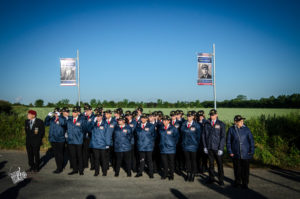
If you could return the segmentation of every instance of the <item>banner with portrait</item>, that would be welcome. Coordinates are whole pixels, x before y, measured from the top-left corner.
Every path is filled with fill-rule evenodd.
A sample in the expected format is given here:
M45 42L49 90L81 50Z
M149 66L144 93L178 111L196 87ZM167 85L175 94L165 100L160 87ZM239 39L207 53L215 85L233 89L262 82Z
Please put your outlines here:
M60 61L60 71L61 75L60 80L61 80L60 85L63 86L76 86L76 59L74 58L61 58Z
M212 55L208 53L200 53L197 55L198 61L198 77L197 84L200 85L212 85Z

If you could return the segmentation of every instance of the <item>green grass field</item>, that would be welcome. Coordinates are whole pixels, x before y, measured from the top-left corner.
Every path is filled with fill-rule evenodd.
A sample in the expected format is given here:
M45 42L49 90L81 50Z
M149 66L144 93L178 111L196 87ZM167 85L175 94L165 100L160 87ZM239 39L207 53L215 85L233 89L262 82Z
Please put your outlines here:
M300 114L300 109L278 109L256 108L218 108L219 119L224 121L225 122L232 122L235 115L239 114L247 118L256 117L263 115L278 116L286 115L290 113L293 113ZM45 118L50 111L53 111L53 108L38 108L34 107L30 108L24 107L14 107L14 111L18 112L17 113L26 115L27 110L32 109L36 110L37 112L37 117L42 119L46 119ZM163 108L159 109L155 108L145 108L143 112L148 113L155 111L155 110L159 110L163 111L164 114L169 114L171 110L175 110L177 109L167 108ZM190 110L204 110L207 116L210 109L211 108L199 108L197 109L182 109L185 113ZM134 109L127 108L123 108L124 111L128 110L133 111ZM113 110L116 108L106 108L103 110L109 109Z

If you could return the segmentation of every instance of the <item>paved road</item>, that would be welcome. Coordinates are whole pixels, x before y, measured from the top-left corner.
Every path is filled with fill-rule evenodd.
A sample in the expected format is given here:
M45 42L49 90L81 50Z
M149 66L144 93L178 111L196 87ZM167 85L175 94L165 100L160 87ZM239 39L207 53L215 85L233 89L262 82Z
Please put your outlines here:
M41 157L43 161L44 165L39 173L28 173L29 178L15 186L7 175L8 171L12 167L20 166L22 170L28 169L26 152L18 151L8 151L0 150L0 198L30 198L57 199L61 198L65 199L74 198L98 198L131 198L178 198L182 199L191 198L212 198L216 199L223 198L250 198L254 199L259 198L286 198L284 199L300 198L300 171L272 169L251 169L249 190L237 189L232 187L233 171L231 168L224 168L225 174L225 186L220 188L217 184L207 185L204 183L207 177L207 174L197 177L194 182L185 182L182 177L175 175L175 181L161 180L159 175L155 174L154 179L150 179L145 175L138 179L133 177L127 178L125 172L121 172L118 178L114 177L112 170L110 169L107 177L102 177L101 174L97 177L93 176L94 171L85 170L84 176L75 175L70 177L66 174L70 171L68 164L62 174L51 174L55 167L55 163L54 158L49 159L45 153L41 153Z

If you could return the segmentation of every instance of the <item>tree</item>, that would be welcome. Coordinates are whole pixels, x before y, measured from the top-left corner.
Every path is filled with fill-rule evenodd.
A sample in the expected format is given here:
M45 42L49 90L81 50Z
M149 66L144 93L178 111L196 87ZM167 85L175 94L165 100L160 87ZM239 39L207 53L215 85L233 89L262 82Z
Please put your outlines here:
M41 99L37 99L34 104L35 104L35 107L43 107L44 101Z
M90 105L93 107L97 107L97 103L96 99L91 99L90 101Z
M239 101L242 101L247 100L247 96L243 95L238 95L235 99Z

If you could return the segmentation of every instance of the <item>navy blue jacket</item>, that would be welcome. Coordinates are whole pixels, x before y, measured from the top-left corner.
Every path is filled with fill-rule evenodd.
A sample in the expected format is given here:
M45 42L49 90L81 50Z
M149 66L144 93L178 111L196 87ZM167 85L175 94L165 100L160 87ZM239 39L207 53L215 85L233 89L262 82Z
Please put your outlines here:
M48 116L45 119L45 123L44 121L45 126L50 126L49 133L49 142L65 142L65 132L64 125L66 125L66 120L63 116L59 116L58 119L58 121L56 121L56 117L52 117Z
M176 146L178 142L179 138L179 133L175 126L169 125L168 129L166 130L165 131L164 126L160 127L159 130L160 143L159 144L160 149L160 153L165 154L175 154L176 152Z
M180 130L182 123L183 122L181 122L177 120L176 120L174 125L173 125L173 121L172 121L169 123L175 127L179 130Z
M132 129L133 134L134 136L132 140L132 143L130 144L134 145L135 144L136 136L136 131L137 121L135 119L131 119L133 120L128 124Z
M211 125L211 121L210 119L205 121L204 127L203 131L202 136L203 147L208 149L209 150L219 150L224 151L225 141L226 132L225 131L225 124L221 121L217 119L215 124L214 125L214 126Z
M133 137L133 134L132 129L129 125L125 125L124 128L121 129L119 125L117 125L115 126L114 135L114 151L117 152L123 152L130 151L131 149L131 145Z
M114 132L115 128L115 127L117 124L117 123L112 117L110 123L111 124L108 124L107 132L109 136L113 137ZM113 140L111 140L111 144L110 142L109 146L113 146ZM104 120L107 122L108 123L108 120Z
M156 134L155 130L155 126L152 124L148 122L147 122L143 129L141 126L143 124L138 124L136 128L137 139L137 143L138 151L153 151L155 142Z
M94 121L95 116L93 112L92 112L91 116L87 116L83 113L84 114L81 114L84 119L85 119L87 124L92 122L93 121ZM85 125L87 126L83 129L84 131L84 138L91 138L91 131L88 127L88 125Z
M106 149L106 147L110 145L112 138L112 137L107 134L107 131L108 125L103 119L99 126L97 120L95 123L94 121L90 122L89 126L89 130L92 132L91 137L90 145L89 146L90 148L101 149Z
M229 154L234 154L233 158L244 159L252 159L254 152L255 148L254 147L254 141L253 136L249 128L243 125L240 129L236 128L238 127L234 125L228 129L227 140L227 150Z
M187 126L188 122L189 121L185 121L182 126L181 128L182 140L182 145L183 151L186 151L197 152L199 146L201 135L202 129L200 125L196 122L194 120L192 124L189 129Z
M68 144L82 144L83 142L84 132L85 127L86 129L86 121L84 117L80 116L78 116L78 118L75 124L73 122L73 118L71 115L67 121L67 129L68 139L67 137Z

